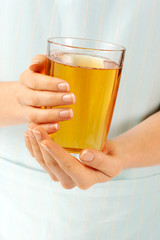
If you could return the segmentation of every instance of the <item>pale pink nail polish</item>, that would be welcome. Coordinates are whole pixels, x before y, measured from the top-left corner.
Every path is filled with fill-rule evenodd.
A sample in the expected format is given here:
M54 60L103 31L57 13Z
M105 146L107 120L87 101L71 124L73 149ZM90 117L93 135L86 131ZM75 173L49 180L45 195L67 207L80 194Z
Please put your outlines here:
M84 151L81 155L81 159L85 161L92 161L94 158L94 154L92 152L88 151Z
M49 148L45 145L41 143L40 144L45 150L49 151Z
M73 115L73 110L71 109L67 110L64 110L60 111L60 117L65 118L70 118L71 117L72 119Z
M33 133L32 130L27 131L29 132L30 137L35 138Z
M72 104L70 103L75 103L76 102L76 98L74 94L72 93L70 94L66 94L63 96L63 100L64 102L70 104L68 103Z
M49 127L50 130L57 130L58 128L58 124L57 123L55 124L50 124Z
M35 137L38 141L41 140L41 133L39 131L33 130L32 131Z

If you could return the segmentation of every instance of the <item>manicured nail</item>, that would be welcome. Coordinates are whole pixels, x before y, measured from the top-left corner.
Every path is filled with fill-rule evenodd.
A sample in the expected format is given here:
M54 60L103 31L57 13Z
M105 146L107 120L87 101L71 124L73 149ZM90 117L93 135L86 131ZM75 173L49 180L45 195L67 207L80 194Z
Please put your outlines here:
M31 65L37 64L41 61L37 59L33 59L31 62Z
M40 144L42 147L43 148L48 151L49 151L49 148L45 145L41 143Z
M64 110L60 111L60 117L65 118L70 118L71 117L72 118L74 114L72 109L68 109L70 110Z
M66 103L75 103L76 102L76 98L74 94L72 93L70 94L65 94L63 97L63 101Z
M39 131L33 130L32 130L35 137L38 141L41 140L41 133Z
M94 158L94 154L91 152L85 150L85 152L84 150L82 154L81 155L81 159L85 161L92 161Z
M64 91L69 91L70 87L68 83L59 83L58 85L58 89Z
M50 130L57 130L58 128L58 124L57 123L55 124L50 124L49 127Z
M34 134L33 134L32 130L29 129L29 132L28 130L30 137L35 138Z

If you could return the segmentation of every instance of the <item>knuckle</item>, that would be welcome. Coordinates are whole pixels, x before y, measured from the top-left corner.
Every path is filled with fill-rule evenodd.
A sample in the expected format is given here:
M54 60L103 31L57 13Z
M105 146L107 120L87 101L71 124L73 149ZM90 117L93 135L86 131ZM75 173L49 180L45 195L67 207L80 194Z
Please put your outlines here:
M47 86L48 89L54 90L54 84L55 84L53 80L52 81L48 81Z
M33 85L33 89L38 90L39 90L39 82L37 78L36 74L34 74L34 79L32 85Z
M28 70L25 70L25 71L21 73L19 79L21 83L25 85L25 79L28 78L28 73L29 75Z
M49 140L47 139L46 139L41 142L41 143L45 145L49 148L52 147L49 145L51 145ZM42 131L42 129L39 129L40 130ZM37 130L38 130L38 129L37 129Z
M52 103L55 102L55 97L52 96L52 94L49 94L48 97L48 102Z
M28 105L29 98L30 94L29 96L29 91L27 87L24 85L20 83L15 94L17 100L19 104L24 105Z
M16 95L16 100L17 98L18 103L22 105L23 101L22 100L22 96L19 90Z
M58 166L57 162L52 160L53 161L48 160L50 161L47 161L47 165L50 169L54 169L58 167Z
M37 123L38 122L37 117L37 115L33 112L35 111L32 112L29 114L28 115L29 122L33 122Z
M54 115L53 110L49 110L47 120L48 118L48 122L50 122L54 121Z
M48 101L51 103L52 103L53 106L55 106L59 105L59 102L57 94L53 93L48 97Z
M37 125L31 122L31 123L28 124L28 128L33 128L37 126Z
M35 106L39 106L39 101L37 97L36 92L32 91L31 96L31 105Z
M39 164L40 164L45 171L49 173L50 176L50 172L48 172L48 169L46 165L42 159L40 160L38 159Z
M68 172L72 172L74 166L73 165L69 163L64 163L66 164L62 164L61 167L63 170L67 170Z

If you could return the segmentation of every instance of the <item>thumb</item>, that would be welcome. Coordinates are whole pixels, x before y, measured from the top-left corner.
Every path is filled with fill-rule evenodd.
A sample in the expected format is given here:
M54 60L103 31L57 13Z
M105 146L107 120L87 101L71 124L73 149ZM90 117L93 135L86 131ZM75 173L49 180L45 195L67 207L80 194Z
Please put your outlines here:
M88 150L83 150L80 154L80 159L84 164L100 171L106 175L112 178L119 174L122 170L122 165L120 160L114 156L107 155L104 153L103 152L92 149L86 149Z
M29 68L31 71L40 73L44 73L45 71L45 69L47 61L47 57L44 55L36 55L32 60L30 65Z

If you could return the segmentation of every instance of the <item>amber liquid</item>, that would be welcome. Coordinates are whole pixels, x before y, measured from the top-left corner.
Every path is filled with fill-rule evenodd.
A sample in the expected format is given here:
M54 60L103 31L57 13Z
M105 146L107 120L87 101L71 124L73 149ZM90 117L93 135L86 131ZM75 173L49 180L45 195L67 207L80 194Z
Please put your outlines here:
M73 92L76 96L76 104L66 106L72 108L74 112L74 116L71 120L60 122L60 130L56 133L50 135L54 141L72 153L79 153L82 149L89 148L100 150L103 148L109 131L110 126L115 103L121 75L121 68L118 67L116 63L97 57L85 55L64 53L65 54L60 54L52 59L48 59L46 74L66 80L70 85L70 92Z

